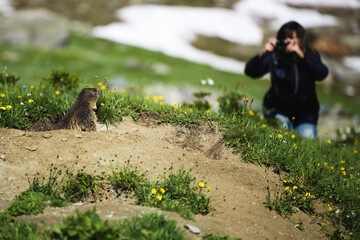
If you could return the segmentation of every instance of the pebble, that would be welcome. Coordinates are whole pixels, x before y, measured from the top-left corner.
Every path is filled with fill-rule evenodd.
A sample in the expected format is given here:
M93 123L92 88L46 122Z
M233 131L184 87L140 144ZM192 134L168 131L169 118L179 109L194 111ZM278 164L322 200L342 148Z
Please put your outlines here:
M28 150L31 151L35 151L39 148L38 147L34 145L35 146L30 146L24 147Z
M52 137L52 135L47 133L45 134L43 134L42 137L46 139L48 139Z
M73 204L75 206L82 206L84 204L82 202L78 202Z
M189 224L186 224L183 226L187 229L192 233L196 234L200 234L200 229L196 227Z

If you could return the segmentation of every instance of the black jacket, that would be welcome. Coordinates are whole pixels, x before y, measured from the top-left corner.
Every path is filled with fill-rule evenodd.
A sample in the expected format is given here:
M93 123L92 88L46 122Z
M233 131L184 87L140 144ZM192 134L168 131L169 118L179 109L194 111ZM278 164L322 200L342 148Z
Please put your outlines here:
M298 77L298 90L294 96L280 96L276 90L274 84L275 79L271 79L272 85L265 95L263 104L265 108L276 111L290 117L300 117L308 115L318 115L319 109L319 102L316 94L315 81L319 81L325 79L328 74L328 68L322 63L318 53L312 54L305 54L304 58L297 61ZM271 67L273 63L272 54L268 53L261 58L257 55L250 59L245 68L245 73L252 78L258 78L271 71Z

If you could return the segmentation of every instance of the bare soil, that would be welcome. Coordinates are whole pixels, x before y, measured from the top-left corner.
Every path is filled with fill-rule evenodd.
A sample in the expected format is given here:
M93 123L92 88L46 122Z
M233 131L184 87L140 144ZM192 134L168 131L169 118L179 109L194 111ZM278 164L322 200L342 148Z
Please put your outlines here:
M118 196L114 193L103 191L97 201L89 200L60 208L46 207L44 213L34 216L21 216L36 222L40 226L56 224L63 218L74 214L75 209L82 211L96 207L96 211L102 219L111 221L128 218L140 213L160 211L169 217L177 219L179 227L188 223L201 229L200 235L195 235L186 230L186 239L200 239L201 234L208 233L222 236L227 235L244 239L325 239L320 226L312 217L300 212L296 213L291 219L283 217L265 207L268 186L272 193L282 185L278 175L266 168L252 164L243 162L240 156L235 154L224 146L220 132L207 126L200 126L189 129L179 126L164 125L156 126L145 116L136 124L130 117L108 129L104 127L96 132L85 132L65 130L34 132L0 128L0 211L6 210L16 195L28 188L28 179L48 177L51 168L55 166L61 169L81 170L93 174L109 172L109 164L137 166L152 180L172 170L176 171L181 168L190 169L199 181L205 181L212 189L208 192L214 210L207 215L196 215L194 220L187 220L172 212L167 212L156 209L136 206L131 196L123 195ZM304 231L294 227L299 222L303 222Z

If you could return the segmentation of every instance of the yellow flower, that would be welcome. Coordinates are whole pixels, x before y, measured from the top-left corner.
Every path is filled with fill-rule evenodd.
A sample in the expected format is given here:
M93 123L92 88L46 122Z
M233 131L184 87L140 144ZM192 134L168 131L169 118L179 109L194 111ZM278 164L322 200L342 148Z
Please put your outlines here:
M334 167L333 166L329 167L332 169L330 170L334 170Z
M295 134L292 134L291 137L291 139L295 139Z
M342 171L343 176L346 176L346 172L344 171Z
M34 101L31 99L28 100L29 103L33 103Z
M331 144L331 140L328 140L327 143L328 144L330 145Z
M289 186L286 186L285 190L288 191L289 190Z
M295 190L299 188L295 185L296 186L293 186L294 191Z
M2 98L6 97L5 96L5 94L1 93L0 96Z
M58 95L60 94L60 91L55 91L55 94Z
M144 97L144 100L148 101L150 98L148 97Z
M208 191L212 190L211 189L210 186L207 186Z
M100 104L101 106L105 106L105 104L103 103Z
M31 85L30 88L33 89L34 87L34 85Z
M157 100L158 100L158 96L155 95L152 97L154 101Z
M254 111L250 109L249 111L249 115L252 116L254 116L256 114L253 112Z
M245 101L248 101L248 97L243 97L244 102Z
M154 194L158 193L157 192L157 190L153 188L152 190L151 188L151 193Z
M327 167L328 163L325 162L324 165L324 167Z
M278 137L281 139L284 137L280 134L278 134Z
M291 197L294 199L296 199L296 196Z
M162 196L161 195L157 195L156 198L157 200L161 201L162 200Z
M343 164L346 162L343 160L340 162Z
M344 171L346 169L343 167L341 167L341 171Z
M103 84L100 88L103 90L107 89L106 88L105 84L104 86Z
M308 192L306 192L305 196L308 198L312 197L310 196L312 195Z
M113 93L116 91L113 89L112 88L110 92Z
M12 108L12 106L11 105L7 105L6 108L7 110L8 108L8 110Z
M262 128L266 128L266 124L262 124Z
M358 154L358 150L354 150L354 153L357 154Z
M199 182L199 186L200 188L204 188L205 186L203 182Z
M287 183L287 180L285 179L282 181L285 183Z
M174 106L175 108L177 104L174 102L170 105L174 108Z
M332 210L332 208L328 203L327 207L328 205L328 211L331 212Z
M164 105L164 102L159 102L159 105L162 106Z
M97 85L100 87L103 85L102 82L99 82Z
M126 94L127 92L126 88L125 90L124 88L122 91L122 94Z
M185 116L187 113L187 111L184 111Z
M23 97L20 95L16 96L20 99Z
M212 112L209 108L208 110L207 108L206 113L211 113Z
M6 73L5 75L6 79L8 77L8 73Z
M159 100L163 101L164 99L164 97L163 96L159 96Z
M161 188L160 191L161 193L165 193L165 189Z
M0 109L5 111L7 109L4 107L0 107Z

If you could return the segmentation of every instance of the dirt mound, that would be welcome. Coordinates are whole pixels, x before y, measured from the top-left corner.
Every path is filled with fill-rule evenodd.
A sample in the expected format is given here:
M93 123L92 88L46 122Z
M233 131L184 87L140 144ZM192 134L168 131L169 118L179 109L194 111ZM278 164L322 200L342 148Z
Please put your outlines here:
M211 233L215 235L226 235L248 239L321 239L320 226L313 224L312 218L300 212L294 216L295 222L283 218L273 211L269 211L264 204L266 198L268 185L274 191L281 183L277 175L267 169L255 165L242 162L240 156L232 154L231 150L225 148L219 131L213 126L200 126L189 129L179 126L163 125L159 126L143 121L137 124L127 117L124 121L108 129L95 132L84 132L64 130L37 132L22 131L11 129L0 129L0 210L6 209L13 200L16 195L28 188L28 178L39 177L47 177L52 166L65 169L82 170L89 173L96 174L109 171L109 164L129 165L138 167L147 174L149 178L154 179L171 169L177 170L181 168L191 169L198 180L206 182L210 187L211 205L216 209L206 216L197 215L194 220L186 220L180 217L175 213L163 212L169 216L177 219L180 225L188 223L201 229L201 233ZM75 209L82 210L96 208L98 213L103 219L112 220L127 218L139 213L161 210L135 206L130 196L119 196L113 195L108 198L103 197L96 202L84 202L70 205L63 208L57 208L47 207L44 213L36 216L23 216L37 221L39 225L57 224L60 219L73 214ZM294 228L295 224L301 221L305 231ZM187 232L187 239L197 239L200 237Z

